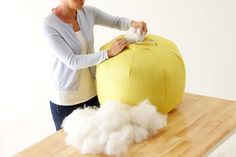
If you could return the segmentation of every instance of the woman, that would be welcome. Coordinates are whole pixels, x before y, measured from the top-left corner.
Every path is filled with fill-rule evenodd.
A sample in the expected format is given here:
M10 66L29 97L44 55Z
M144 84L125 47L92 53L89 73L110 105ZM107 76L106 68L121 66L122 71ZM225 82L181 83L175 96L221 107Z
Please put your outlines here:
M135 28L140 28L143 33L147 33L147 28L145 22L138 22L125 18L112 16L94 7L88 6L84 6L84 0L61 0L61 3L55 8L52 11L46 18L44 24L44 29L52 51L52 87L50 98L50 106L53 119L57 130L61 129L61 125L64 118L70 114L74 110L79 107L83 108L90 106L95 106L99 107L98 99L96 95L95 74L95 66L105 60L115 56L122 52L123 49L129 44L126 39L119 39L113 43L110 49L94 53L94 43L93 28L95 24L101 25L122 30L127 30L131 26Z

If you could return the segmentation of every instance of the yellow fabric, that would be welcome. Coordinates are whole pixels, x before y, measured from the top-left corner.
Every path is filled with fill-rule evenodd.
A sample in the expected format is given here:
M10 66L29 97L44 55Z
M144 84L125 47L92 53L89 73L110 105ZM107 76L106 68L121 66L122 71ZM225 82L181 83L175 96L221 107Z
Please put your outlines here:
M173 109L182 101L185 87L185 67L181 56L175 44L168 40L154 35L147 35L144 41L134 44L130 44L124 52L115 57L107 60L97 66L97 71L96 75L97 81L97 92L99 100L101 104L109 100L119 100L130 105L134 105L147 98L151 103L155 105L160 112L167 113ZM101 47L101 51L110 48L112 41ZM116 38L124 37L122 35Z

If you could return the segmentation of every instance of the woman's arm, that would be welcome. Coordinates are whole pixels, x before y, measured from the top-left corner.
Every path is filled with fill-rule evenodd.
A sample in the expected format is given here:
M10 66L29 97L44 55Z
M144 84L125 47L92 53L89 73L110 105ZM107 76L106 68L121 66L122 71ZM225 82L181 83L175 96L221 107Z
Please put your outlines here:
M120 17L111 15L97 8L93 7L92 7L94 11L95 20L95 24L101 25L109 27L114 28L121 30L128 30L130 26L131 23L129 23L133 20L124 17Z
M97 8L89 6L86 6L89 8L93 10L94 14L95 24L101 25L109 27L114 28L121 30L128 30L130 26L136 29L140 28L139 29L142 31L140 32L146 34L148 30L147 31L147 26L145 22L141 21L135 21L128 18L123 17L113 16Z
M53 28L49 26L45 26L44 28L44 32L52 50L57 58L66 65L73 70L76 70L89 67L94 66L102 62L108 58L108 56L107 51L102 51L95 53L83 55L75 55L59 33Z

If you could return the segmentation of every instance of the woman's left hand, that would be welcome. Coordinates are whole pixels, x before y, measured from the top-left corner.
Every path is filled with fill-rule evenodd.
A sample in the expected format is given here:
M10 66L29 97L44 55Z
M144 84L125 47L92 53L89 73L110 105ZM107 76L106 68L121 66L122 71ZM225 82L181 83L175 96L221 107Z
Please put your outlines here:
M141 33L147 34L146 33L148 32L146 23L142 21L138 22L136 21L131 21L131 27L132 27L136 29L140 29Z

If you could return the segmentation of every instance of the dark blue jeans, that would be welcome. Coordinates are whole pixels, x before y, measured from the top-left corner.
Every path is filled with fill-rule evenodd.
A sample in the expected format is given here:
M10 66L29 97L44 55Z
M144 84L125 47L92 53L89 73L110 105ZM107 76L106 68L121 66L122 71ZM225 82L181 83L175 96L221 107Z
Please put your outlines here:
M85 102L78 104L70 106L62 106L54 103L50 101L50 106L52 117L54 121L55 126L57 131L61 129L62 127L61 125L63 121L65 118L66 117L75 110L75 109L80 108L82 109L87 107L91 107L95 106L96 107L100 107L100 106L97 96L96 96L91 99Z

